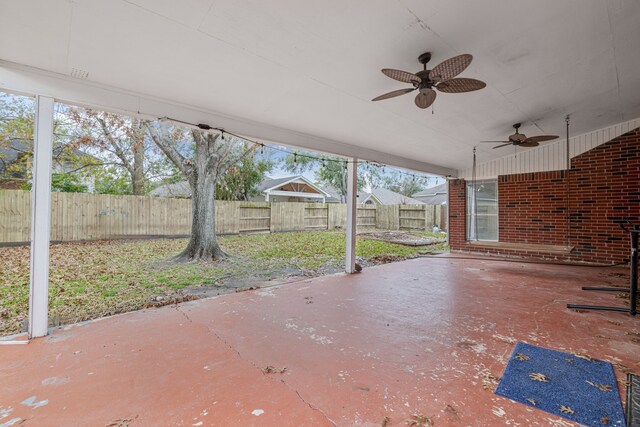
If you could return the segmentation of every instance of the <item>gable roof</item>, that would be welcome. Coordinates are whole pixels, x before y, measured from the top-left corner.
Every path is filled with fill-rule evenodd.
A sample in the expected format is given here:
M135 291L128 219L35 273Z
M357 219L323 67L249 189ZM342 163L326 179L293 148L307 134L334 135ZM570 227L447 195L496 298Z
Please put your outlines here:
M447 194L447 183L443 183L443 184L428 188L414 194L413 195L412 197L423 196L433 196L439 194Z
M286 184L297 180L301 180L321 194L325 195L325 197L329 197L332 195L330 193L318 186L302 175L297 175L295 176L291 176L280 178L268 178L264 180L259 184L258 189L260 192L264 193L277 188Z
M277 188L290 182L300 179L319 192L328 198L332 197L329 193L311 182L306 177L299 175L301 176L292 176L280 178L265 178L257 187L259 192L264 193L275 188ZM166 184L160 186L151 191L149 195L162 197L191 198L191 190L188 181L181 181L176 183Z
M448 200L447 183L444 183L437 186L432 187L421 191L413 195L413 197L427 204L433 205L437 205L446 204Z
M421 201L384 188L377 188L372 190L370 193L366 192L362 192L358 193L358 203L365 203L367 199L371 197L375 197L380 203L384 205L403 204L425 204Z

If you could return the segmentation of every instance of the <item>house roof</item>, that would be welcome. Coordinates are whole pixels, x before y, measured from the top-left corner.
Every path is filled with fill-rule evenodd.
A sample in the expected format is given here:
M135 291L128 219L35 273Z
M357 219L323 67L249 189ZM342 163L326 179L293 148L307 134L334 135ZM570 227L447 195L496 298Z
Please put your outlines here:
M191 198L191 190L187 181L176 182L178 183L165 184L160 186L148 193L153 196L166 197L187 198ZM285 184L299 179L302 180L319 192L330 198L330 194L326 191L314 184L302 175L298 176L291 176L280 178L266 178L259 184L257 188L259 192L264 193L275 188L277 188Z
M258 185L257 190L261 192L277 187L296 178L295 176L287 176L289 177L275 178L266 178Z
M440 194L447 194L447 183L443 183L443 184L428 188L414 194L413 195L412 197L417 198L415 197L422 196L434 196Z
M322 194L326 197L331 196L329 192L318 186L302 175L298 175L294 176L290 176L281 178L268 178L264 180L259 184L258 189L259 191L264 193L282 186L288 183L300 180L303 181L318 192Z
M149 195L163 197L187 198L191 198L191 190L188 181L182 181L177 183L165 184L160 186L151 191L150 191Z
M427 204L433 205L437 205L446 204L448 200L447 183L446 183L426 189L414 194L413 197Z
M380 203L384 205L403 204L425 204L421 201L384 188L377 188L372 190L372 192L358 192L358 203L365 203L367 199L371 197L375 197Z

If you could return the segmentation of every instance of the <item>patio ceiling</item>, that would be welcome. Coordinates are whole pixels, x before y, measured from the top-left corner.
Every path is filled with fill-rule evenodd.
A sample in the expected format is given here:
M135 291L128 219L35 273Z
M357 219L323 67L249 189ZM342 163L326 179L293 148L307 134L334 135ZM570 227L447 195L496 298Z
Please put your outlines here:
M87 81L163 99L205 111L212 111L336 141L346 146L364 147L404 158L454 169L469 167L471 148L480 139L504 139L511 131L511 123L523 121L523 133L563 134L565 114L572 113L572 133L579 134L640 116L640 49L636 48L640 35L640 2L591 0L499 1L346 1L300 2L293 1L171 0L43 0L0 3L0 59L65 75L76 69L88 72ZM374 96L404 86L381 75L380 68L387 67L418 71L417 55L425 51L434 52L431 66L459 53L472 53L476 59L463 75L487 81L487 89L467 94L439 94L434 113L416 108L410 95L376 103L370 101ZM480 155L483 161L504 154L483 144Z

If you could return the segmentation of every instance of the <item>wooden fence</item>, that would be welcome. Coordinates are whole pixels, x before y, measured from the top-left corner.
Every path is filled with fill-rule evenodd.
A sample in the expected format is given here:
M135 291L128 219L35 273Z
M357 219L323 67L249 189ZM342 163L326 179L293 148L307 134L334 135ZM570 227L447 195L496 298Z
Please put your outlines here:
M51 241L74 241L146 236L177 236L190 234L191 222L191 200L142 196L120 196L77 193L52 193ZM236 234L246 232L271 232L343 229L346 223L346 204L239 202L217 201L216 206L216 233L221 234ZM446 229L446 207L429 205L357 205L357 226L393 230L430 230L435 223L442 229ZM0 190L0 243L28 242L30 238L31 206L31 192L18 190Z

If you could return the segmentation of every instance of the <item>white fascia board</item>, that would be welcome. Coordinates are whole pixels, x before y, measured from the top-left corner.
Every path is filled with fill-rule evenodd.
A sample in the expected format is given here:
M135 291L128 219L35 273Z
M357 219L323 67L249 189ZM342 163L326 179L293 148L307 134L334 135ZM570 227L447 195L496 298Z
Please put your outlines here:
M363 204L372 197L372 196L371 192L369 195L362 200L358 200L359 205L360 204Z
M326 196L319 194L312 193L296 192L283 191L279 191L275 190L277 191L272 191L268 193L271 196L287 196L292 197L313 198L325 198Z
M159 98L93 82L81 81L65 75L7 61L0 60L0 90L27 95L43 95L52 97L61 102L91 108L120 113L151 120L166 117L191 123L204 123L227 130L264 143L272 143L337 155L349 158L356 156L361 159L420 172L451 177L457 176L457 170L379 151L353 145L348 143L312 135L203 109Z

